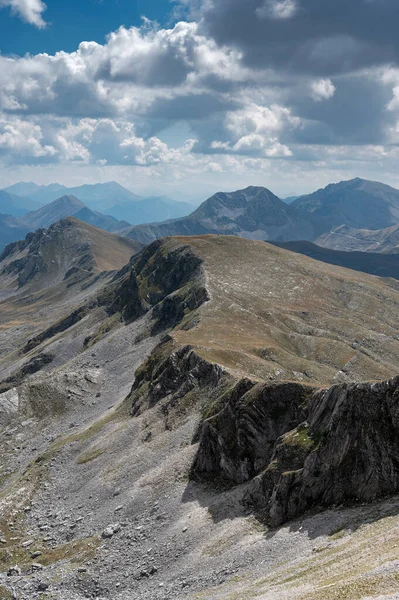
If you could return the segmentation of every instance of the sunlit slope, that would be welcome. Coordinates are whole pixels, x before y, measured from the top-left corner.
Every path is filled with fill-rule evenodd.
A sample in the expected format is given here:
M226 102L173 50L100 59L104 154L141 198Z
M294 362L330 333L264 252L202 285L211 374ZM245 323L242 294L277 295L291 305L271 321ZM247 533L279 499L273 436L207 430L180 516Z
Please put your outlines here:
M240 375L248 375L259 379L296 380L318 384L355 380L384 379L396 374L399 361L399 283L391 279L383 279L343 268L330 265L260 242L231 237L207 236L203 237L175 238L165 244L186 243L202 258L210 300L200 308L200 318L198 326L188 331L180 330L173 334L178 343L194 345L203 357L223 365Z

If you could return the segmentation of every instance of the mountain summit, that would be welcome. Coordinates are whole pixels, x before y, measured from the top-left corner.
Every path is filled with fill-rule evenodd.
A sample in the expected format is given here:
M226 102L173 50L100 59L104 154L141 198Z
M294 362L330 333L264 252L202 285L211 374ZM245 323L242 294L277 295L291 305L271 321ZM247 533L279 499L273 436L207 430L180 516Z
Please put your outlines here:
M62 219L73 215L86 206L79 200L73 196L69 196L65 195L48 205L24 215L20 220L23 225L32 229L45 228Z
M311 239L313 235L313 226L294 209L283 202L269 190L263 187L251 186L245 189L229 193L219 192L208 199L197 209L187 217L172 220L157 224L152 224L133 227L125 232L127 236L147 244L157 238L173 235L219 234L232 235L250 239L267 240L284 240Z
M75 197L70 195L65 195L51 203L35 211L29 213L20 218L19 221L23 226L29 229L34 230L41 228L46 228L60 220L67 217L73 216L82 221L112 232L127 226L127 222L119 222L115 219L98 212L90 209L82 202Z
M291 206L304 216L310 217L314 223L320 234L344 224L358 229L382 229L399 223L399 190L378 182L357 178L330 185L311 194L301 197L293 202Z

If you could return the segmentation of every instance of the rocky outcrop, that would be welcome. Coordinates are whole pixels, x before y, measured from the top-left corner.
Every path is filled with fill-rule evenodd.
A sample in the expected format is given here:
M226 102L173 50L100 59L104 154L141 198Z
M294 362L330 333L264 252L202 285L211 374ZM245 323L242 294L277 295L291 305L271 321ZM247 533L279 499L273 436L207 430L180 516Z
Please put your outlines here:
M219 366L205 361L191 346L177 347L170 337L157 347L138 371L128 399L134 416L158 404L166 414L185 405L202 412L203 419L193 440L199 446L190 473L196 479L219 480L234 486L245 484L244 502L262 519L275 526L300 515L312 508L320 508L344 503L367 502L399 491L399 377L387 382L337 385L329 389L320 389L292 382L257 383L248 379L236 380Z
M215 404L212 414L205 419L198 434L199 446L191 474L196 477L220 477L234 484L248 483L245 501L263 518L273 525L278 525L313 508L360 501L367 502L399 491L399 377L386 382L365 384L338 385L326 390L319 390L293 383L262 385L243 380Z
M99 302L106 305L109 314L120 312L126 321L135 320L153 308L152 318L153 324L151 333L155 334L166 329L174 327L185 319L193 311L209 299L204 283L204 276L202 270L202 260L196 256L188 245L156 240L136 258L132 259L130 269L122 271L120 279L116 279L116 283L112 295L104 296Z
M203 359L189 346L174 349L174 343L170 337L166 337L154 350L146 361L137 371L132 389L127 399L131 404L131 411L133 415L141 414L145 409L149 408L162 401L164 409L171 409L183 399L188 400L191 393L195 393L197 400L207 403L213 396L215 400L225 384L226 377L221 367L217 365L211 364Z
M65 331L83 319L87 315L89 310L95 306L95 303L88 303L86 306L80 307L57 322L36 336L35 336L28 340L26 344L19 353L22 355L27 353L31 350L35 348L45 341L52 338L56 335Z
M17 387L24 380L26 376L34 374L38 372L48 365L52 363L54 356L51 354L46 354L42 353L32 358L29 362L28 362L21 367L17 372L0 383L0 394L10 390Z

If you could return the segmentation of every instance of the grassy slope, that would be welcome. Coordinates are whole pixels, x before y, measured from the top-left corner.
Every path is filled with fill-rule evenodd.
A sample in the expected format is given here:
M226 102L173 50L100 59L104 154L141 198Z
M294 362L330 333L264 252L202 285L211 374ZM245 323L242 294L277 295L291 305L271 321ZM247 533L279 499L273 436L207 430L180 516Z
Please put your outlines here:
M399 306L398 281L383 279L316 261L303 256L294 254L265 243L230 237L207 236L191 238L175 238L174 244L178 241L187 243L203 258L211 300L200 308L201 321L195 329L175 332L174 337L179 343L194 345L203 357L225 366L240 376L245 375L260 379L298 380L318 384L329 384L336 381L385 379L396 374L399 361L399 342L397 338Z

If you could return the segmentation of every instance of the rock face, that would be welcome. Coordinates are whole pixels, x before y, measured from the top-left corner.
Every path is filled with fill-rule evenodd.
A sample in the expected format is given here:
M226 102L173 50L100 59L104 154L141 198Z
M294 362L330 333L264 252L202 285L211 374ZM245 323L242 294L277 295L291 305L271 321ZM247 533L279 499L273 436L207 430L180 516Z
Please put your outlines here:
M225 479L234 484L249 482L245 500L259 514L273 525L278 525L301 514L315 506L325 507L343 503L361 501L367 502L389 494L398 493L399 487L399 377L383 383L342 385L319 391L293 383L264 385L241 380L216 406L212 415L203 421L199 434L199 446L191 475Z
M167 250L161 241L155 241L138 256L133 258L125 275L121 274L118 278L111 296L105 296L100 302L109 303L108 311L111 315L119 311L125 320L134 320L149 310L154 307L153 318L154 323L152 333L177 325L192 311L206 301L207 297L202 270L202 260L194 254L188 245L179 244Z
M187 398L193 393L197 399L204 398L208 401L212 394L216 398L221 386L224 376L221 366L211 364L199 357L191 347L187 346L174 351L172 340L167 337L153 352L149 358L136 373L135 381L128 399L132 404L132 414L137 415L163 400L163 410L169 410L178 404L180 399Z

